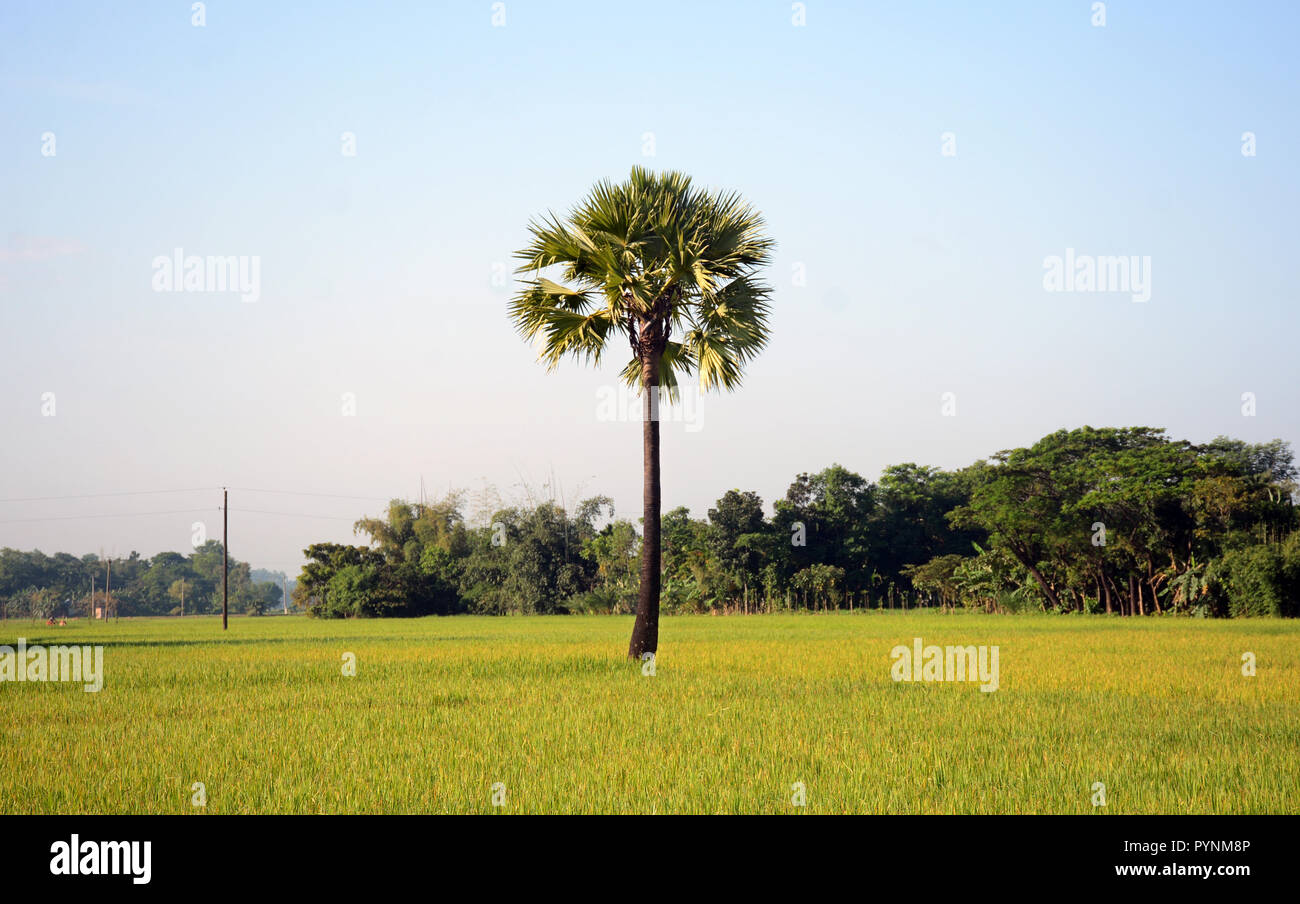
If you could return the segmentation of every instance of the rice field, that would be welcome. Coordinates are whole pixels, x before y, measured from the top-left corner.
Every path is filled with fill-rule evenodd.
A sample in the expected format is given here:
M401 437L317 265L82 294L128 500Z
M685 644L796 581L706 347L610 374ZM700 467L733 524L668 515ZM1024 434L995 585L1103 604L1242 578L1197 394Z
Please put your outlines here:
M0 683L0 813L1098 813L1300 813L1300 623L1269 620L1126 619L1076 616L1001 616L925 611L665 618L653 676L624 658L630 617L467 617L345 622L289 617L236 618L224 634L218 618L148 619L51 627L30 622L0 622L0 644L103 644L105 684L97 694L72 683ZM972 682L898 682L891 677L891 650L920 636L927 645L998 645L999 688L987 694ZM1255 655L1256 675L1241 674L1245 652ZM1097 782L1104 784L1105 806L1094 806Z

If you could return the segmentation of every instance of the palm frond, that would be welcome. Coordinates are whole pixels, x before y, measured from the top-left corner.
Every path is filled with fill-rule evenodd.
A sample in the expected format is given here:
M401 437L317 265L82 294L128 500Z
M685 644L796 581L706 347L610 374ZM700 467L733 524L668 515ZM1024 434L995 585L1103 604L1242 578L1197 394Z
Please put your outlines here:
M696 188L690 177L678 172L655 173L637 165L625 182L599 181L564 220L551 213L529 224L530 243L516 254L519 274L531 274L509 305L509 313L520 333L531 340L542 339L542 358L552 367L568 355L598 363L606 342L617 334L667 337L670 330L680 341L660 340L660 383L675 399L680 378L698 372L701 387L730 389L739 384L744 365L767 344L770 289L758 280L758 271L769 263L773 244L765 235L762 216L736 193L719 193ZM624 371L624 378L635 385L642 380L642 363L635 358Z

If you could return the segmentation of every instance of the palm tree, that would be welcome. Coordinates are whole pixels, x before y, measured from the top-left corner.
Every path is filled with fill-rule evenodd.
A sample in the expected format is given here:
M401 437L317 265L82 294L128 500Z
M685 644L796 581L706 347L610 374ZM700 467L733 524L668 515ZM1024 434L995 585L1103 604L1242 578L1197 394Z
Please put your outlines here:
M660 586L660 445L658 406L661 386L673 400L681 377L697 373L701 390L736 388L745 364L766 345L769 288L756 278L757 271L769 263L773 242L763 234L763 217L738 195L695 188L689 176L676 172L656 173L634 166L626 183L601 181L563 221L553 214L529 224L532 242L515 256L523 262L516 272L530 275L510 304L510 316L524 338L541 343L540 358L553 370L567 355L598 365L610 339L626 334L632 355L622 375L627 384L640 387L643 401L643 538L638 607L628 653L635 660L657 651ZM549 271L559 282L541 275Z

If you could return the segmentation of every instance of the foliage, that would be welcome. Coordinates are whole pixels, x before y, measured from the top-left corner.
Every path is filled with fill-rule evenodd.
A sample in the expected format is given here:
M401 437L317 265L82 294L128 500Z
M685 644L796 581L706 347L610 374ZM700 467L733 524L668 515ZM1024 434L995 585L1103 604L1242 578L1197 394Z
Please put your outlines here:
M769 288L757 279L757 272L768 264L773 243L763 235L763 218L737 194L708 191L695 186L689 176L676 172L654 173L637 165L625 183L599 182L565 219L552 215L530 224L532 242L518 254L520 273L532 275L510 305L510 316L525 339L541 341L541 356L552 368L567 356L599 363L609 342L619 335L628 338L633 353L623 375L630 385L641 386L648 372L673 395L682 377L696 373L702 389L736 387L746 362L766 346ZM653 357L653 370L647 368L647 356Z
M148 560L135 552L106 560L92 554L78 558L62 552L50 557L37 550L0 549L0 617L27 617L43 619L53 616L89 616L95 606L117 616L143 616L179 613L183 588L186 614L207 614L221 612L222 552L220 543L211 539L187 556L174 552L162 552ZM279 581L254 581L248 564L231 558L229 565L229 604L231 612L257 614L282 605L282 591ZM96 583L93 604L90 593L92 577ZM105 583L109 584L111 598L105 598Z
M1300 615L1300 541L1294 501L1296 471L1289 446L1276 441L1254 445L1222 437L1201 446L1170 439L1154 428L1083 428L1051 434L1028 448L1008 450L956 472L910 464L891 466L876 484L838 464L796 477L768 516L758 493L737 489L725 491L701 520L680 506L662 516L662 606L676 613L937 607L1008 613L1036 611L1209 616ZM312 544L292 597L296 607L322 617L417 616L431 614L633 613L638 608L643 541L636 522L616 518L610 498L595 495L569 511L554 499L501 507L472 527L462 514L463 493L432 503L392 501L383 515L355 522L365 545ZM182 588L187 614L220 611L221 546L211 541L186 556L175 553L112 560L113 600L122 616L178 612ZM100 576L96 605L102 605L103 564L96 558L0 550L0 612L11 617L87 612L90 574ZM273 582L253 582L248 564L231 561L231 610L257 612L280 607L280 591Z
M1255 446L1222 437L1202 446L1168 439L1162 430L1146 428L1083 428L1051 434L1029 448L1004 451L968 471L971 498L948 515L954 527L986 529L990 549L1013 557L1029 576L1043 608L1061 612L1100 609L1121 614L1294 612L1296 592L1283 575L1279 552L1265 552L1296 527L1294 469L1290 447L1279 440Z
M1300 560L1287 556L1280 547L1269 545L1256 545L1231 550L1213 562L1208 571L1206 582L1209 593L1216 603L1217 610L1231 616L1297 616L1300 610Z

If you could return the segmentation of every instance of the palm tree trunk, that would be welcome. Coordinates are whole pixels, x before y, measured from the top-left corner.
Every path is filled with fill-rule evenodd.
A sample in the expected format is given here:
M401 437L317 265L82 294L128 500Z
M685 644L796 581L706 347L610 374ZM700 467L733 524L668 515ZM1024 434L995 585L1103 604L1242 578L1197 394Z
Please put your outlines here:
M643 356L643 538L638 607L628 653L630 659L640 659L644 653L656 653L658 640L661 570L661 529L660 516L661 502L658 355L652 354Z

